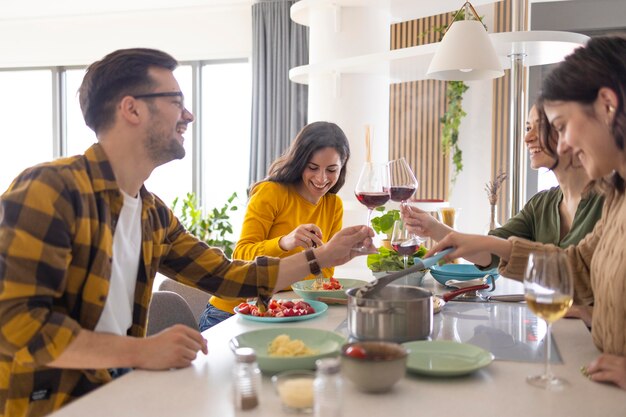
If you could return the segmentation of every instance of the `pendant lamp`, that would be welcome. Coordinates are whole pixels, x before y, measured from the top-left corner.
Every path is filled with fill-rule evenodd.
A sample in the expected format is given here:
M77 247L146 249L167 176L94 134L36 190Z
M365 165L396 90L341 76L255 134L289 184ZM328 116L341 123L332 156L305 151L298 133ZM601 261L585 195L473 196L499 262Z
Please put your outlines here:
M429 66L427 73L428 78L449 81L460 81L483 80L497 78L505 75L494 47L480 18L471 4L467 1L464 5L465 11L465 20L455 21L460 11L456 15L437 48ZM477 20L468 20L469 8Z

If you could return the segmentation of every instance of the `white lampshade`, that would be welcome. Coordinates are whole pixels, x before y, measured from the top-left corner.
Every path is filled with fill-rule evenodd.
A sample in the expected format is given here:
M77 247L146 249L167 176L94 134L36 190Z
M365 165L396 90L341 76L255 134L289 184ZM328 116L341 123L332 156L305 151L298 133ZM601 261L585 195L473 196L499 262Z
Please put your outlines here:
M466 81L491 79L501 77L504 73L494 47L482 23L476 20L461 20L455 22L451 25L438 46L427 72L427 76L434 79L450 81Z

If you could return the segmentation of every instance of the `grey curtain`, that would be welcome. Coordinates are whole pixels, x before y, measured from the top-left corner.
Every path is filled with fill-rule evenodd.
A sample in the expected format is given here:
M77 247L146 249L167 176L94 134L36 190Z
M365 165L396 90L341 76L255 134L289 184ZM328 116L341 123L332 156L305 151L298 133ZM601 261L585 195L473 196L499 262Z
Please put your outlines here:
M250 173L249 179L251 184L265 177L272 161L283 153L297 133L307 122L308 86L291 82L288 75L290 68L308 64L309 40L307 27L297 24L290 19L289 10L295 0L267 0L258 2L252 5L252 26L253 30L252 61L252 111Z

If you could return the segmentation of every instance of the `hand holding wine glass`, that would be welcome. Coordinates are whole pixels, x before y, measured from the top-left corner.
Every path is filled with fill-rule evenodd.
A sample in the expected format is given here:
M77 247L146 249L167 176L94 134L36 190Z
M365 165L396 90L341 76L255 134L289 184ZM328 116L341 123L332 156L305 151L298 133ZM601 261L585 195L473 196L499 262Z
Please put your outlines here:
M573 279L567 256L562 252L535 251L529 255L527 267L524 278L524 288L525 296L529 309L536 315L546 321L547 329L545 340L545 374L527 377L527 382L532 385L549 390L561 390L568 383L564 379L554 376L551 371L550 364L551 324L563 316L571 306L573 301Z

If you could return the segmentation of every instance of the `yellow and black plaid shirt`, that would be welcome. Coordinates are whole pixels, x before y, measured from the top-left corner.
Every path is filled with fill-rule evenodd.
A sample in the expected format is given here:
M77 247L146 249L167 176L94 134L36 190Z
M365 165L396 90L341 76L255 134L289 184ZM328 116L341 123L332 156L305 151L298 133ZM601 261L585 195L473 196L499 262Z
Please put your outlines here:
M111 380L107 370L64 370L45 366L58 357L73 340L80 329L94 330L107 298L111 270L112 238L123 201L110 164L101 146L96 143L83 155L63 159L29 168L16 179L0 200L0 417L35 416L46 414ZM153 281L157 271L186 284L226 297L247 297L270 293L274 288L278 271L278 258L259 258L253 263L228 260L219 249L212 249L188 233L165 204L142 187L142 254L136 285L133 314L133 324L127 334L138 337L144 336Z

